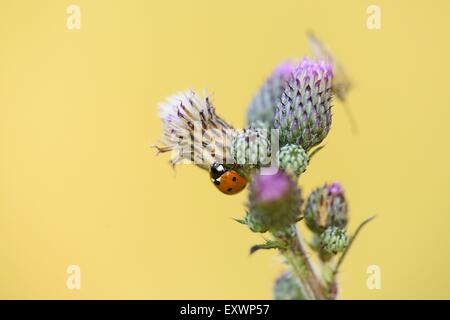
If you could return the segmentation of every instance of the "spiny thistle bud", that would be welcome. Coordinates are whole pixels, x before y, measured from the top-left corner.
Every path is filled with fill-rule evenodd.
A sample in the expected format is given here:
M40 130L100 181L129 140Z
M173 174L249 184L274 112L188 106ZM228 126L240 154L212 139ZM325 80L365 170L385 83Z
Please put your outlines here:
M310 148L322 142L329 132L332 118L331 111L332 89L331 91L332 79L332 65L322 61L316 62L304 59L295 70L293 73L293 78L286 87L277 106L274 122L274 128L280 129L280 145L289 144L298 144L302 146L305 151L309 151Z
M267 129L255 128L250 127L239 132L234 138L232 142L231 153L236 164L243 165L247 165L247 167L257 167L269 164L271 159L270 141L268 136L269 132Z
M193 162L200 167L208 170L214 162L223 163L229 158L231 162L230 146L232 139L236 133L233 128L217 115L208 95L200 96L192 91L186 91L174 95L168 98L166 102L160 104L160 116L163 126L163 139L164 146L160 147L156 147L159 152L167 152L172 151L171 164L175 165L184 161Z
M336 254L345 250L349 244L349 240L345 230L334 226L329 226L320 236L320 244L322 249L329 253Z
M274 300L305 300L302 292L300 283L297 277L294 276L291 271L286 271L281 274L277 279L274 286L273 291L273 296Z
M321 245L321 240L320 235L322 234L318 234L314 233L309 243L310 248L318 253L319 258L322 262L326 262L330 260L334 255L323 249Z
M309 162L309 158L307 154L302 147L298 145L289 144L284 146L279 150L278 155L279 167L286 172L294 175L298 176L305 171L307 166Z
M322 187L318 188L311 193L307 200L304 213L307 226L314 232L319 233L323 232L327 227L334 226L343 229L346 227L348 220L348 206L345 198L343 189L339 183L334 183L330 185L326 184Z
M263 128L272 128L275 113L275 109L287 84L292 78L292 73L294 67L292 62L284 62L277 67L262 86L250 103L247 114L247 124Z
M300 217L301 196L296 184L286 173L279 171L273 175L256 175L253 180L250 186L249 201L248 205L249 209L249 214L256 223L264 229L272 231L282 230L299 221Z
M247 214L244 220L245 223L249 228L252 232L259 233L264 233L268 231L268 227L269 226L260 224L258 220L254 218L254 216L250 214Z

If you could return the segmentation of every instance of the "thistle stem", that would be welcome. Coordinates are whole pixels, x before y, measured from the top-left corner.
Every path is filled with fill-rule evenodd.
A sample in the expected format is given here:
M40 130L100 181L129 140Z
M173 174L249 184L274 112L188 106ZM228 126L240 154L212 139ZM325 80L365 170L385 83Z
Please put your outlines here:
M317 275L311 263L308 258L306 251L305 251L302 239L298 232L296 227L294 225L295 233L290 239L284 239L288 245L286 249L281 250L281 252L284 256L294 272L299 279L305 299L311 300L324 300L328 297L326 288Z
M315 298L314 293L307 280L307 273L305 268L303 262L298 260L292 250L286 250L283 254L289 264L290 264L294 274L299 278L302 294L305 300L314 300Z

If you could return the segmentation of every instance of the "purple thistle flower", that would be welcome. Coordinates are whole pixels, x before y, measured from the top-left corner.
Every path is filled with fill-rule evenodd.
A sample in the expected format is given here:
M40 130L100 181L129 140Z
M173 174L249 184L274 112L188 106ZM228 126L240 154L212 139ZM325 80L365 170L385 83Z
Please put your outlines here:
M255 194L256 200L262 202L272 202L280 200L287 192L291 186L289 177L285 174L280 171L274 175L258 175L254 180L253 186Z
M326 185L329 191L330 195L337 196L340 194L343 194L343 189L340 183L335 182L330 185Z
M293 72L293 79L289 82L284 91L277 106L274 121L274 128L280 129L280 144L297 144L303 147L305 151L318 144L326 137L330 129L331 123L332 77L333 79L332 65L322 61L317 62L304 58Z
M347 226L348 220L348 205L344 195L344 191L340 184L335 182L331 184L326 184L323 186L314 190L310 195L307 200L304 212L306 222L308 227L315 232L320 233L330 226L334 226L343 229Z
M281 171L273 175L256 175L250 186L249 201L248 205L249 209L248 216L248 220L252 222L252 225L257 226L255 229L266 231L269 230L273 231L284 230L297 222L300 218L301 194L295 182L291 179L289 175Z

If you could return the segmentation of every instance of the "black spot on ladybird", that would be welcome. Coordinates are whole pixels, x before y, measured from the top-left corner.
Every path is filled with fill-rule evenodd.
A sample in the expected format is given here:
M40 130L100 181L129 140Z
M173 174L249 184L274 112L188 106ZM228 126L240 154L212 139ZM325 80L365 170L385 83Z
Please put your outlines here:
M227 191L230 192L232 191L232 188L228 188Z
M235 177L233 177L232 180L234 182L238 179Z

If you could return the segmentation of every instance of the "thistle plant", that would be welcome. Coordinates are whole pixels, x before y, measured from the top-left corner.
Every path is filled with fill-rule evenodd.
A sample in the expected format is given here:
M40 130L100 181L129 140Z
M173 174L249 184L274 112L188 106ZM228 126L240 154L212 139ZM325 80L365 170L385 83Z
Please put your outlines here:
M299 185L302 175L309 173L307 167L321 148L320 144L330 132L332 120L332 98L336 87L333 76L333 64L326 60L315 61L305 58L297 63L285 62L274 70L250 103L247 113L247 127L238 131L217 115L209 95L197 95L193 90L172 96L160 106L160 114L163 124L163 145L156 147L159 152L172 152L171 165L188 161L209 172L209 177L215 186L225 194L230 195L242 191L248 184L248 199L243 217L237 217L236 221L245 226L252 232L265 235L265 241L250 248L251 254L261 250L277 250L284 258L287 268L275 281L273 295L275 299L336 299L338 291L337 275L340 267L358 232L371 218L362 223L352 235L348 235L348 204L343 187L337 182L325 184L312 191L305 199ZM308 239L297 227L304 222L311 235ZM310 258L315 253L319 262L316 266Z
M295 67L294 63L290 61L285 61L275 68L270 77L265 82L257 93L253 98L248 108L247 115L247 124L264 128L271 128L273 125L275 115L274 110L278 103L288 82L291 81L293 71Z

